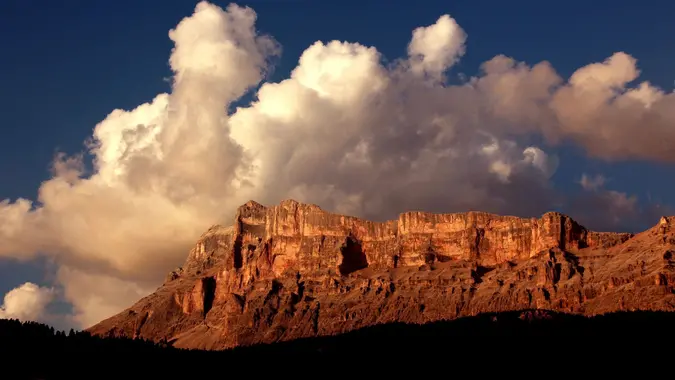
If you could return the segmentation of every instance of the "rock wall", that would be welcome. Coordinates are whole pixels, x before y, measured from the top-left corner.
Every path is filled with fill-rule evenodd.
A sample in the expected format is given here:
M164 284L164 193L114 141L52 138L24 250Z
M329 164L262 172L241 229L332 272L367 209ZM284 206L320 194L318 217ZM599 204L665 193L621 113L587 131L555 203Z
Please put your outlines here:
M564 214L549 212L538 218L522 218L478 212L447 214L407 212L392 221L374 222L327 212L316 206L288 200L270 208L251 201L239 208L232 226L213 226L201 236L182 267L170 273L160 288L125 311L89 328L94 335L137 336L155 340L169 340L179 347L214 349L344 332L373 324L398 321L419 323L489 312L536 308L588 314L637 309L675 310L675 218L665 217L653 228L638 235L589 231Z
M408 212L401 214L397 220L374 222L327 212L314 205L288 200L269 208L251 201L239 208L232 228L213 227L199 241L186 262L185 268L204 270L219 264L224 267L220 277L227 277L228 285L244 286L261 277L280 277L286 274L308 276L345 274L368 267L376 271L406 266L416 266L452 260L467 260L489 267L513 260L525 259L552 248L568 250L599 246L607 247L618 244L630 238L632 234L602 233L589 231L565 215L554 212L545 213L541 218L523 218L478 212L439 214L420 212Z

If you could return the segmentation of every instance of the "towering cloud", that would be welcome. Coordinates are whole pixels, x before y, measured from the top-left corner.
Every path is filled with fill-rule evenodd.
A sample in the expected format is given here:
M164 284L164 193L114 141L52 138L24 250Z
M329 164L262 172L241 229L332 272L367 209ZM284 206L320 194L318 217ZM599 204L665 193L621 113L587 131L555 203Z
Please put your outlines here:
M96 126L87 147L94 158L94 172L84 175L82 156L58 155L53 166L54 176L41 185L37 204L24 199L0 202L0 256L28 260L38 255L51 255L59 265L58 280L82 327L89 325L125 307L157 286L166 272L182 262L192 242L210 225L229 220L237 206L251 199L269 204L290 197L338 212L377 219L389 218L404 210L419 209L442 212L479 210L534 216L565 200L549 182L560 163L554 154L525 143L527 136L541 134L550 142L572 140L594 155L606 159L632 158L673 161L674 117L673 97L645 83L632 90L625 86L638 75L634 59L623 53L579 69L565 82L546 61L532 66L501 55L483 64L481 75L455 87L445 84L444 73L464 54L467 35L452 17L443 14L435 24L413 30L407 56L392 67L383 67L378 49L351 42L317 41L306 49L288 78L277 83L263 82L254 101L227 114L232 104L265 79L270 60L282 52L275 39L255 32L256 15L252 9L231 5L225 10L203 1L168 34L175 45L168 60L174 73L172 90L130 110L114 110Z
M181 21L168 35L176 44L170 58L174 79L171 94L160 94L151 101L132 110L115 110L96 126L88 146L94 158L94 174L84 178L80 157L58 156L54 166L54 177L42 184L39 193L39 206L31 208L31 203L21 199L14 203L4 202L0 210L1 255L28 259L37 253L54 255L61 265L58 277L82 324L94 323L106 311L113 312L152 288L168 267L177 265L184 259L185 249L206 227L228 217L233 208L254 195L251 190L252 157L230 136L228 118L225 111L230 103L241 96L264 77L268 59L280 52L278 45L269 37L256 35L254 28L256 14L250 9L231 5L226 11L205 2L197 4L193 15Z

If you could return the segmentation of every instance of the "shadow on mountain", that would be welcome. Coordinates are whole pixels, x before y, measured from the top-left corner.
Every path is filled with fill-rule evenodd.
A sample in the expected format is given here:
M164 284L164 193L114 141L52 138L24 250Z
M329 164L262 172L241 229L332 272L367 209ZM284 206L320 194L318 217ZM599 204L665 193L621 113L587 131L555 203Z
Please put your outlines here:
M395 372L412 368L445 374L452 370L479 376L491 371L520 373L538 368L547 368L558 376L562 370L572 377L575 372L593 367L599 368L604 372L625 371L631 364L645 366L656 364L665 365L672 360L672 346L675 336L675 313L643 311L614 313L593 317L586 317L539 310L525 310L503 313L491 313L454 320L415 325L396 323L371 326L340 335L302 339L271 344L263 344L220 351L181 350L164 343L158 344L141 339L107 338L95 337L86 332L63 333L43 324L13 320L0 320L0 357L4 365L3 372L15 374L6 378L54 379L69 378L155 378L212 379L244 377L257 378L265 372L285 377L285 373L292 369L293 377L318 377L312 368L329 368L328 373L357 374L366 369Z

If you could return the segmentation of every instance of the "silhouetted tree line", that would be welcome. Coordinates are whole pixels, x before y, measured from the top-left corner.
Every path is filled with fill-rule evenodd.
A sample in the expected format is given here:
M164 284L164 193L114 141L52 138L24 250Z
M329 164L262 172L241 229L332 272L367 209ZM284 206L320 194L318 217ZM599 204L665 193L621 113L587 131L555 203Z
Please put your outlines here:
M264 373L282 375L292 367L295 378L309 376L314 366L335 365L343 372L354 366L394 371L421 365L439 365L451 363L462 366L478 366L484 371L496 368L497 362L507 366L524 364L531 369L563 361L568 365L601 366L606 372L631 363L671 362L675 357L672 350L675 342L675 313L657 312L623 312L588 318L582 316L530 310L514 312L482 314L478 316L418 325L395 323L367 327L337 336L317 337L217 351L183 350L172 347L165 342L157 343L143 339L95 337L84 331L59 331L42 323L0 320L0 363L4 363L2 379L113 378L179 378L190 379L205 375L211 379L218 378L257 377ZM439 355L449 362L431 360Z

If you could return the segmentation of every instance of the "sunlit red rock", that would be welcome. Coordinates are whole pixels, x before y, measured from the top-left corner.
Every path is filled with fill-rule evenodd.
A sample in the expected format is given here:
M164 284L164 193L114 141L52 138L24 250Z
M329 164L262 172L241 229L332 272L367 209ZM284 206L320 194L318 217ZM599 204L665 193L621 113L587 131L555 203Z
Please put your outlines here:
M178 347L217 349L239 345L345 332L377 323L399 321L420 323L487 312L535 308L587 314L636 309L675 310L673 283L675 279L675 232L670 228L675 219L665 217L653 228L637 235L589 231L567 216L554 212L546 213L540 218L522 218L477 212L450 214L405 212L396 220L379 223L327 212L316 206L288 200L269 208L252 201L240 207L232 226L214 226L203 234L189 254L184 266L168 275L165 284L127 310L92 327L91 332L103 335L141 336L148 339L172 341Z

